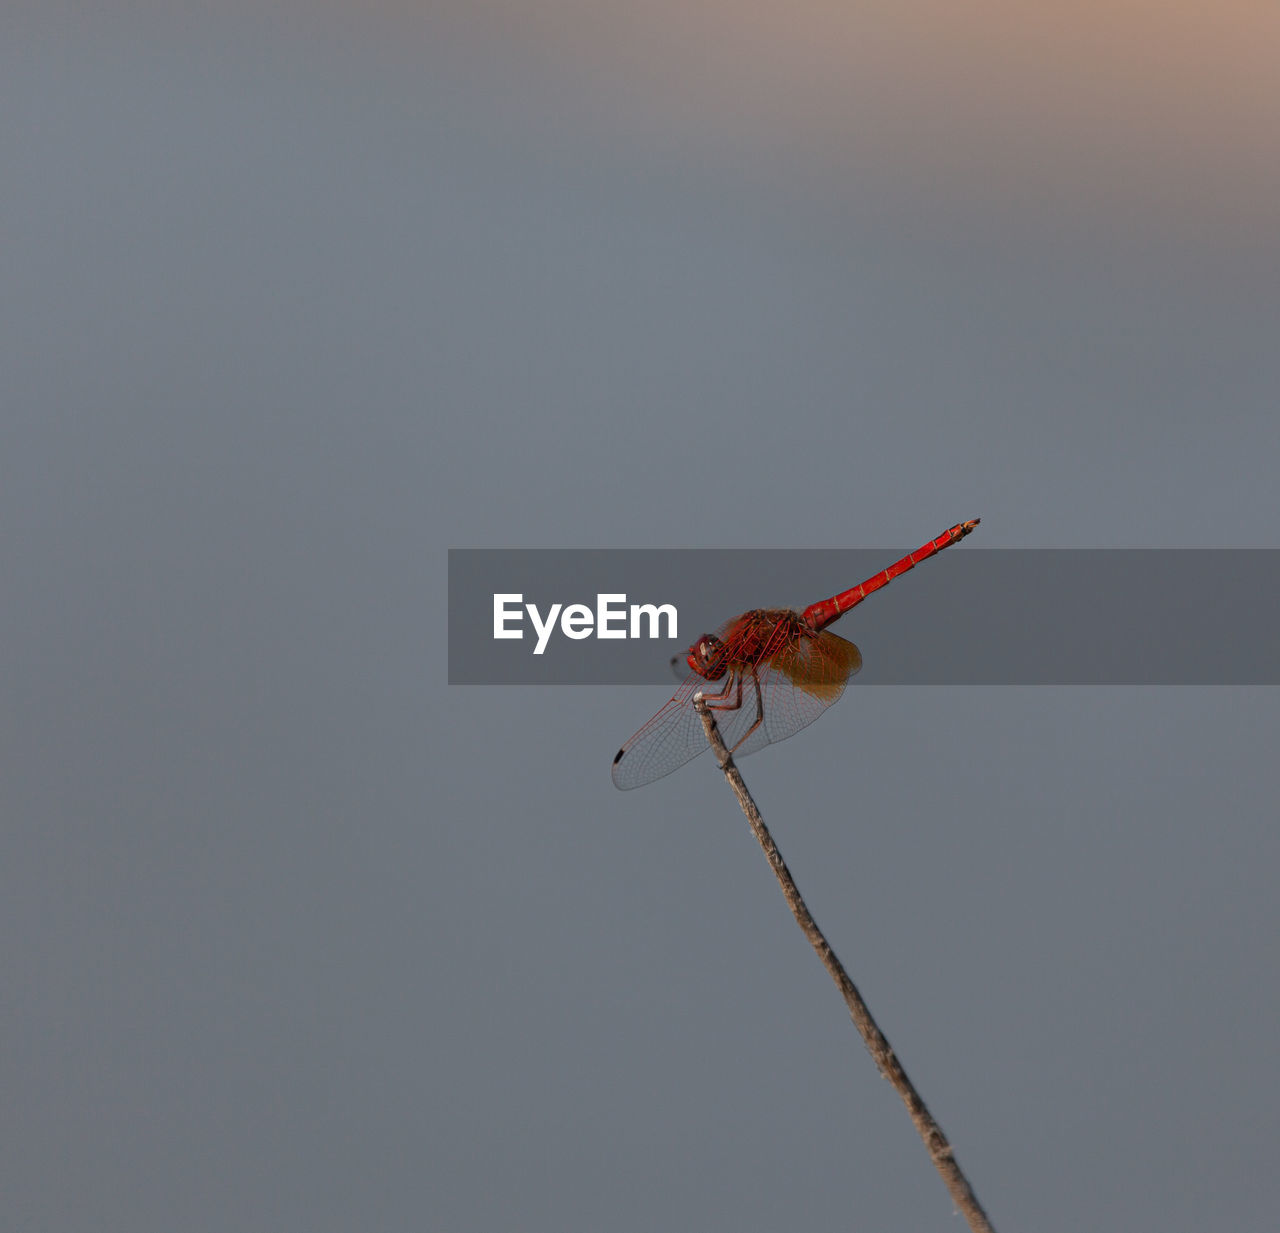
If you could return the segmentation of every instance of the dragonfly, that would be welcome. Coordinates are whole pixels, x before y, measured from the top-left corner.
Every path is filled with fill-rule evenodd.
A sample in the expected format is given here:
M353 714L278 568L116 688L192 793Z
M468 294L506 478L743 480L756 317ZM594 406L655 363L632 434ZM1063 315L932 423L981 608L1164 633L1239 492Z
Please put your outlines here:
M666 776L710 747L693 702L698 693L714 713L727 748L737 758L788 738L814 721L841 696L847 683L863 664L859 648L826 628L890 581L964 538L979 525L980 518L959 523L856 586L797 611L790 609L754 609L741 614L693 642L684 659L690 672L671 700L620 748L613 761L612 779L618 789L633 789Z

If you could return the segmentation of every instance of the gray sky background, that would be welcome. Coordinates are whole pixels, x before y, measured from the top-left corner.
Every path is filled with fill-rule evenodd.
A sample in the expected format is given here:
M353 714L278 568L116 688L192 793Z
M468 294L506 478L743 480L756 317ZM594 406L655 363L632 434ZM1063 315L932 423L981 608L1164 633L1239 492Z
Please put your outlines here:
M1280 297L1280 111L1274 6L1149 4L888 6L838 16L826 6L503 4L8 4L0 48L0 561L5 593L0 644L0 957L4 1006L2 1224L20 1230L948 1230L959 1226L897 1099L875 1072L708 758L638 793L611 788L612 753L666 698L661 690L446 687L447 547L910 547L977 514L985 547L1276 547ZM743 766L795 874L1002 1230L1270 1228L1279 1205L1276 760L1280 707L1274 688L855 688L818 724ZM927 565L868 602L904 612L932 602Z

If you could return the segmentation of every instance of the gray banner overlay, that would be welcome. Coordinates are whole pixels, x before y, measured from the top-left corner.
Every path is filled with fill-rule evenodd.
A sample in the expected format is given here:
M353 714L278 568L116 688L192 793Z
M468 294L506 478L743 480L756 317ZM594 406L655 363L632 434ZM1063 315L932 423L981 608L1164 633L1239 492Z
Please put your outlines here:
M1280 684L1280 550L1021 550L976 548L970 540L951 547L895 580L829 628L860 646L864 661L859 684ZM675 684L668 661L702 635L750 607L803 607L856 584L892 563L907 550L459 550L449 551L449 680L451 684ZM629 629L629 605L675 605L677 637L603 639L595 635L597 595L626 595L613 628ZM587 606L571 627L593 632L577 641L566 636L558 619L537 655L538 632L523 605L531 602L544 619L552 604ZM494 594L521 595L506 628L524 630L522 639L494 639Z

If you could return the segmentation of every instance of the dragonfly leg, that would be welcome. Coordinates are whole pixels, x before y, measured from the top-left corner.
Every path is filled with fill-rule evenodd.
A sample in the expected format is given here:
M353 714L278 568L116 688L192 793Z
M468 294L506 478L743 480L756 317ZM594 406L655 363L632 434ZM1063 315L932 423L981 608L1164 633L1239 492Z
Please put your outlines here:
M731 753L741 747L762 723L764 716L763 700L759 677L754 664L749 665L756 698L756 718L752 724L733 746ZM739 686L739 706L741 701L741 680Z
M743 688L740 670L732 669L723 690L714 694L704 694L703 699L711 709L720 709L731 710L738 709L741 705ZM736 694L733 701L729 701L730 694L736 690Z

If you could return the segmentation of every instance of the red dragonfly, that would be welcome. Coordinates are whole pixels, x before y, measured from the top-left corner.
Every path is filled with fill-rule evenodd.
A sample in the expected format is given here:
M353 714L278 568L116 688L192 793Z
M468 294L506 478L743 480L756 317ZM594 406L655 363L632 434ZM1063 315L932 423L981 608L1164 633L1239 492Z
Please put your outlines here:
M687 652L686 661L691 673L670 701L619 750L613 762L612 777L618 789L631 789L664 777L709 747L692 699L699 691L714 712L727 748L740 757L791 736L809 724L840 697L850 677L862 666L859 648L825 628L890 581L968 535L980 522L977 518L955 526L857 586L809 606L802 612L786 609L753 609L727 621L715 634L702 635ZM708 682L723 682L717 692L707 692Z

